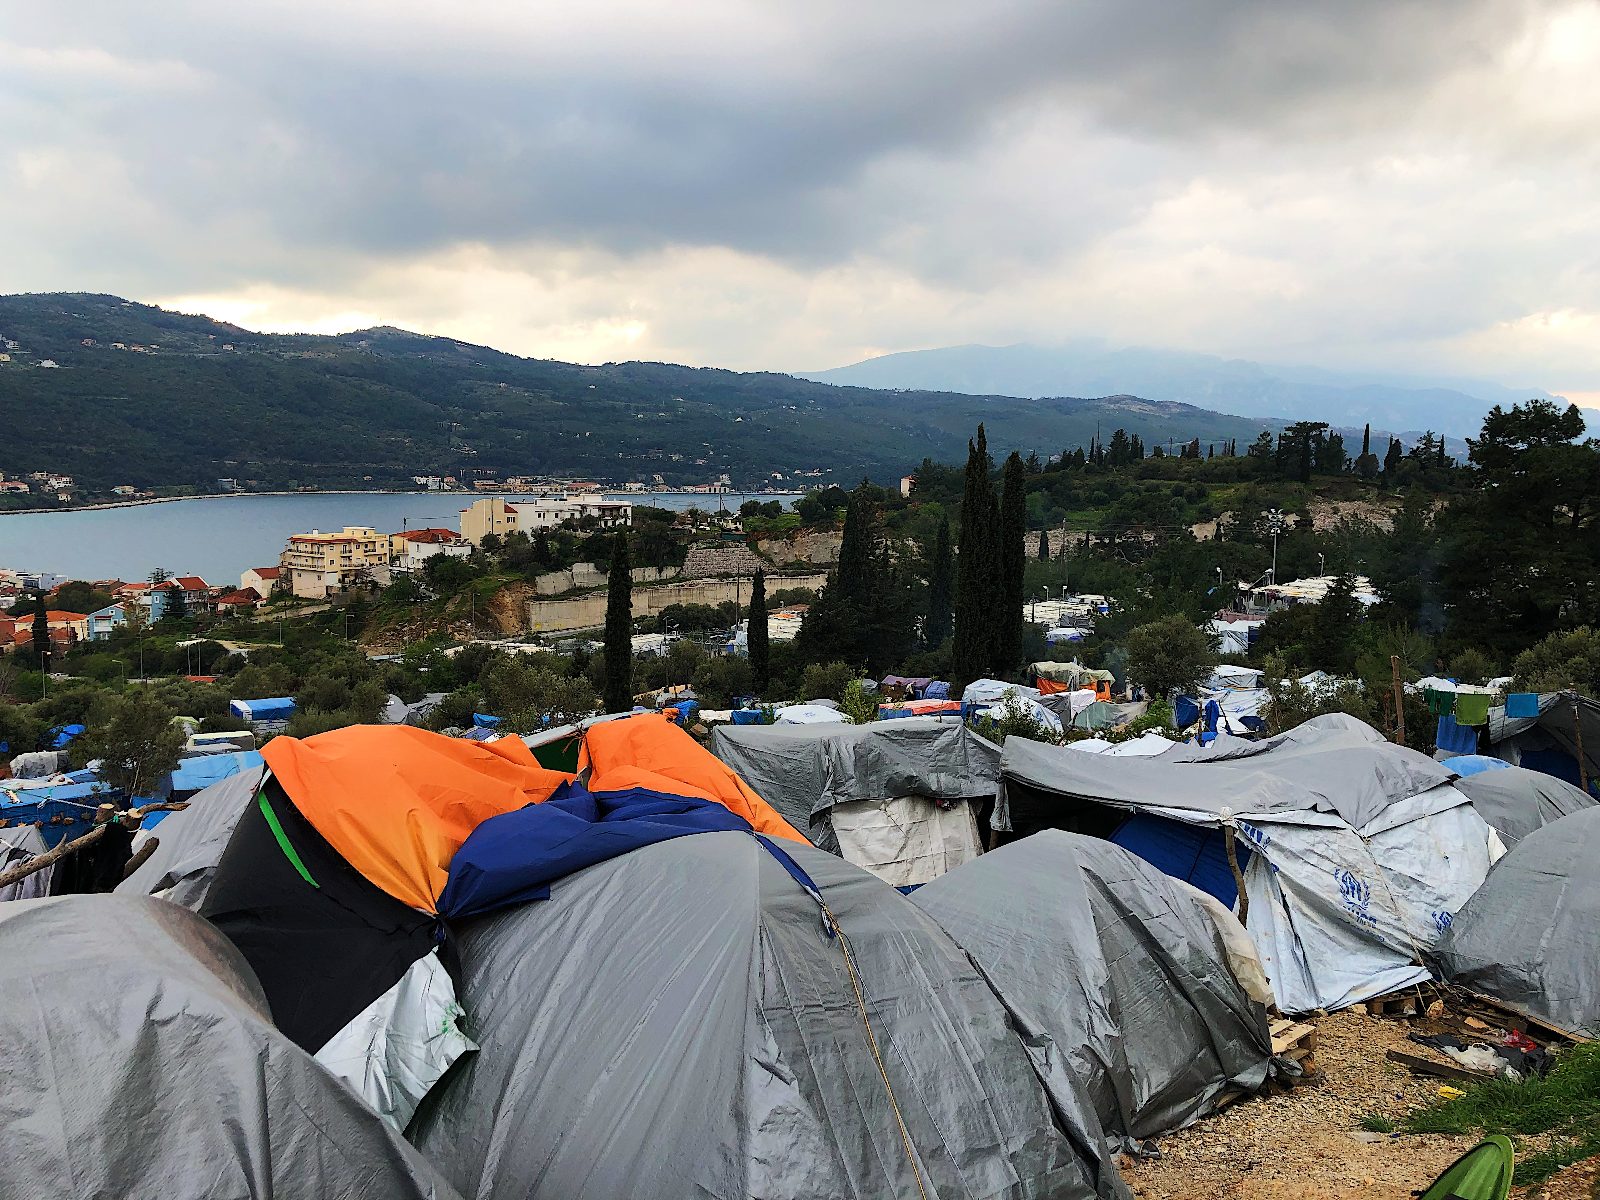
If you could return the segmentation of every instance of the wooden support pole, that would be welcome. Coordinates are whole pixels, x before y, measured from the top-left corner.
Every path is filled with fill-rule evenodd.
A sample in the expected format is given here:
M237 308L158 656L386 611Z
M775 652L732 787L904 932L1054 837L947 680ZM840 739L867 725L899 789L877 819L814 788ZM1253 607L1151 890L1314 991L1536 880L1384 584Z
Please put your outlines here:
M1581 789L1587 793L1589 789L1588 779L1581 727L1580 713L1577 695L1570 696L1570 702L1575 736L1576 750Z
M1401 677L1399 655L1391 655L1391 670L1396 719L1396 727L1395 742L1402 745L1406 743L1403 687Z
M158 803L119 812L110 804L99 805L93 829L79 838L69 841L65 839L55 847L0 873L0 889L23 879L98 841L106 832L113 820L121 821L127 828L135 828L148 813L159 811L182 811L188 807L188 802Z
M1249 904L1245 883L1238 860L1235 843L1236 827L1230 822L1221 827L1225 843L1226 857L1237 888L1239 904L1238 918L1242 926L1247 924Z

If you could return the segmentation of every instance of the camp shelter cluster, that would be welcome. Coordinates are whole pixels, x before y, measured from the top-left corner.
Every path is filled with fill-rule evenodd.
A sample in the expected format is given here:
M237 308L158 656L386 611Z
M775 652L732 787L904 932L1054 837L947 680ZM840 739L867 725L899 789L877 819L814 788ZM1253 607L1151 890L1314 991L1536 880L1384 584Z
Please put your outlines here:
M1342 1008L1441 975L1575 1033L1600 1034L1592 929L1600 910L1600 813L1585 792L1523 767L1461 772L1335 715L1258 742L1228 736L1126 756L1012 738L996 747L955 717L917 715L866 725L723 726L706 749L662 714L637 714L560 728L532 738L453 739L404 726L358 726L264 745L259 763L210 785L153 830L154 847L115 892L0 904L0 1024L10 1051L0 1175L19 1194L473 1197L872 1196L1114 1197L1127 1194L1114 1157L1208 1115L1223 1099L1302 1071L1273 1042L1273 1015Z

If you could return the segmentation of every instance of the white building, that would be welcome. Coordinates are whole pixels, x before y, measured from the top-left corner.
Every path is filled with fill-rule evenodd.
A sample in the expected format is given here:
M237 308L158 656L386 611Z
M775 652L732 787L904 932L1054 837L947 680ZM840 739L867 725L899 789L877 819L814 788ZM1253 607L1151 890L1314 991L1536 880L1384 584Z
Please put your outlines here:
M632 502L624 500L610 500L600 496L551 495L531 497L511 503L500 497L486 498L461 511L461 535L473 545L480 545L484 537L491 533L501 536L514 530L529 532L555 528L565 523L592 517L602 529L623 528L631 524Z
M440 528L423 528L390 535L390 564L392 571L411 572L422 570L428 559L441 554L447 557L467 557L473 549L472 544L454 531Z

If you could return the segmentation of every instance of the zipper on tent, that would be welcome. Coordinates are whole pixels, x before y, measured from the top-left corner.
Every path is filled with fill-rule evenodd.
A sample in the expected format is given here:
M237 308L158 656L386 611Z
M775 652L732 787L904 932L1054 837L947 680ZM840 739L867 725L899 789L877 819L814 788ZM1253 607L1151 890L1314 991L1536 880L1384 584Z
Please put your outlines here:
M258 804L278 844L295 869L306 882L317 889L321 887L312 876L287 837L263 789L257 796Z

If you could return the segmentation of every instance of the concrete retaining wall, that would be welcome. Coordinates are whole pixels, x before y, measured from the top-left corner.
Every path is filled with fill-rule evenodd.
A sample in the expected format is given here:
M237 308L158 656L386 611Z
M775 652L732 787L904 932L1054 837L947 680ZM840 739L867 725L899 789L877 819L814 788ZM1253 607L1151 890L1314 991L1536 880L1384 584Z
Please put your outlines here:
M749 599L750 581L734 579L674 583L656 587L635 588L632 595L632 611L635 618L654 616L672 604L693 604L716 605L731 601L744 605ZM596 592L566 600L534 599L527 603L527 627L530 632L558 633L597 628L604 626L607 592ZM767 582L768 591L799 587L817 589L827 583L825 572L795 576L770 576Z

